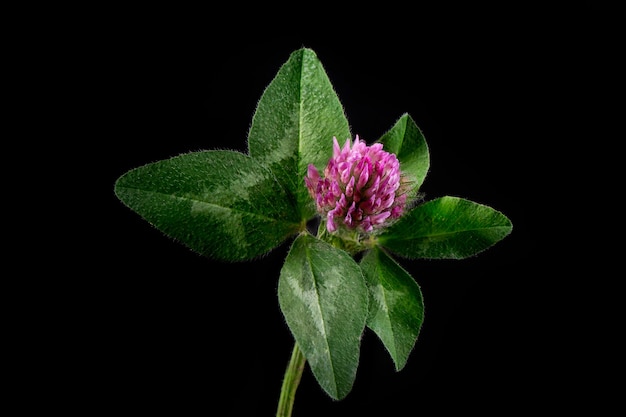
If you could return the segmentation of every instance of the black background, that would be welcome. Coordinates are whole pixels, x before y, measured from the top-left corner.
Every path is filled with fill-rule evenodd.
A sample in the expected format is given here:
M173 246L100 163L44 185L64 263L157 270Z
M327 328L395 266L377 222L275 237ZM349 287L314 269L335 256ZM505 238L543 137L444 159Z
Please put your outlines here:
M94 156L85 179L97 181L96 199L75 220L81 231L76 243L73 271L85 273L79 284L66 284L71 294L56 345L64 352L60 372L73 380L54 402L92 415L98 411L237 416L273 416L293 341L277 304L277 279L289 242L257 261L229 264L203 258L164 236L123 205L113 194L114 180L132 168L190 151L219 148L246 151L246 136L258 99L291 52L304 46L316 51L344 107L353 133L373 143L407 111L423 131L430 149L431 167L422 190L428 199L446 195L463 197L499 209L513 221L513 233L477 257L458 261L399 261L421 285L426 309L423 327L406 367L397 373L389 356L372 331L364 334L359 368L352 392L340 402L329 399L306 368L297 395L293 417L363 415L438 415L456 411L499 414L603 407L613 396L610 386L602 384L613 365L607 359L615 332L604 332L615 305L607 291L607 270L599 259L610 250L602 234L614 224L615 206L596 212L597 201L606 201L608 178L617 174L613 148L624 139L617 125L623 118L623 11L594 9L574 12L483 12L410 16L400 9L371 20L288 17L257 21L255 25L214 15L205 22L142 11L83 22L71 39L87 36L72 47L77 112L83 126L81 151Z

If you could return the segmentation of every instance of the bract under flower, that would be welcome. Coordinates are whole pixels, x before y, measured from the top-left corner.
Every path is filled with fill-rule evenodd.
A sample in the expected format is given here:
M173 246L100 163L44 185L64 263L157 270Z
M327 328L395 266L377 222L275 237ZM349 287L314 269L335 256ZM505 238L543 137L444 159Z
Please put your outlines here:
M357 135L352 144L349 137L341 149L335 136L333 138L333 155L324 170L322 177L316 167L310 164L304 180L310 195L315 199L317 211L326 219L327 230L332 233L343 227L352 230L368 233L385 226L403 214L407 198L407 187L401 172L399 162L395 154L384 151L381 142L368 146Z

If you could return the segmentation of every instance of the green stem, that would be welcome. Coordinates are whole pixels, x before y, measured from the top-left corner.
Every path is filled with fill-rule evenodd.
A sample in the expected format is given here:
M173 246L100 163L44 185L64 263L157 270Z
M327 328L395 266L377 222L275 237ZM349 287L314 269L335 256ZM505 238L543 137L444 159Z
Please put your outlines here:
M296 391L302 376L306 361L306 359L295 342L291 357L291 358L285 373L281 390L276 417L290 417L292 414Z

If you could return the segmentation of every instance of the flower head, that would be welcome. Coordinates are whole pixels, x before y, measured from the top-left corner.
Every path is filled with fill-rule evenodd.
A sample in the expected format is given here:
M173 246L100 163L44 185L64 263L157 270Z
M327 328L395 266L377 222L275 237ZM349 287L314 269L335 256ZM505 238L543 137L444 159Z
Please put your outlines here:
M333 155L324 170L322 178L315 166L309 164L305 183L310 195L314 198L318 212L325 217L327 230L332 233L341 227L362 232L370 232L386 225L403 214L407 197L407 186L400 170L400 164L395 154L384 151L381 142L368 147L357 135L352 144L348 137L342 149L339 145L337 139L333 136Z

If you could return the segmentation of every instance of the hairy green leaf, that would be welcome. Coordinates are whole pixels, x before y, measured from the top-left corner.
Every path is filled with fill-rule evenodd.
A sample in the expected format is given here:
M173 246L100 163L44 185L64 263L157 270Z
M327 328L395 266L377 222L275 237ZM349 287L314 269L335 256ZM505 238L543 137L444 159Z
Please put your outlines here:
M148 164L125 173L115 182L115 193L123 203L165 234L203 255L222 260L235 261L251 259L266 253L280 244L289 236L297 233L300 224L294 204L269 170L248 156L238 152L222 150L214 150L183 154L172 158Z
M396 222L388 227L378 238L378 244L388 249L397 255L407 258L456 259L463 259L474 255L490 247L504 238L512 231L512 223L504 214L490 207L457 197L445 196L417 206L407 213Z
M396 154L400 163L403 174L407 175L411 181L412 185L409 194L414 195L422 185L429 169L430 163L428 146L424 137L421 131L414 121L406 112L397 121L391 129L382 136L379 140L383 145L385 151Z
M311 49L303 48L293 52L263 93L258 103L248 135L248 146L249 154L272 170L281 184L296 197L301 219L306 220L315 215L314 204L304 184L308 164L314 164L321 172L332 155L332 139L334 135L341 142L350 136L349 126L342 106L319 59Z
M365 253L360 263L370 294L369 313L367 321L367 326L376 333L381 340L394 361L396 370L401 370L405 365L418 337L424 318L424 307L422 294L418 285L408 272L402 268L399 264L379 248L376 247Z
M278 288L279 304L288 325L297 343L304 354L317 381L327 394L337 400L346 396L351 389L356 375L360 351L360 343L368 312L368 292L361 269L350 255L310 235L298 235L294 241L280 273Z

